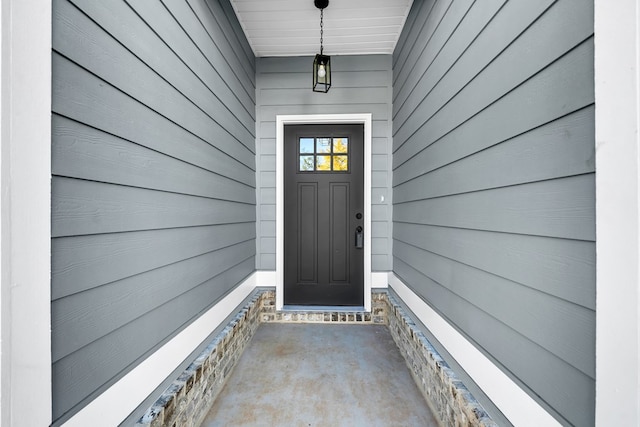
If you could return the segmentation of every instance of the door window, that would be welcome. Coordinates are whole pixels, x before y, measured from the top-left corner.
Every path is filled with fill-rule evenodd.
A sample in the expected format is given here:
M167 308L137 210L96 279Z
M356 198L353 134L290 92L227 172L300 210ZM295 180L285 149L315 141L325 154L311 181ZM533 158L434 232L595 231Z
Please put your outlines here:
M301 137L298 141L298 162L299 172L349 172L349 139L345 137L336 137L332 138L324 137Z

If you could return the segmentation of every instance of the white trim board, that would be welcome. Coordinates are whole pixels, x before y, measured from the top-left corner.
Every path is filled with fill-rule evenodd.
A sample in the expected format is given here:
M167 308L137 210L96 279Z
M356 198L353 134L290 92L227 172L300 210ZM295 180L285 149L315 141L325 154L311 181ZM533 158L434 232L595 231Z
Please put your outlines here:
M8 426L45 426L50 424L52 395L51 386L51 303L50 299L51 193L51 51L52 6L51 0L3 0L0 4L0 92L1 96L0 117L1 150L0 159L0 239L1 243L0 324L0 424Z
M435 337L509 420L514 426L529 426L533 427L550 426L560 426L560 423L494 364L481 352L396 276L392 271L389 275L389 285L409 308L429 330Z
M265 287L276 287L276 272L269 270L261 270L256 272L256 286Z
M310 115L276 115L276 122L276 310L282 310L284 303L283 293L284 283L284 141L284 126L288 124L316 124L329 123L333 124L344 123L364 125L364 217L365 221L364 262L364 306L366 311L371 311L371 290L372 286L371 267L371 182L372 164L371 153L372 131L372 114L368 113L361 114L332 114Z
M639 426L640 422L640 273L638 261L640 257L640 11L640 0L595 0L595 52L596 148L596 272L596 426Z
M372 277L371 284L372 288L375 289L384 289L388 288L388 278L389 272L372 272L371 277Z
M69 427L82 427L92 425L117 426L166 379L195 349L253 292L256 286L257 274L255 272L219 302L164 345L91 402L66 422L62 425Z

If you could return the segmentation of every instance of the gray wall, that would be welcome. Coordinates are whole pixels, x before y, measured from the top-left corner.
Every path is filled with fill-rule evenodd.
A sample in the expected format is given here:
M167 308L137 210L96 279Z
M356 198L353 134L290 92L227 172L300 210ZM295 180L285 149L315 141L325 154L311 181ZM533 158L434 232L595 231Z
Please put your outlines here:
M595 251L593 2L581 0L486 0L417 0L393 56L393 265L395 273L564 424L587 425L594 424L595 332Z
M391 267L391 76L391 55L371 55L367 56L332 56L332 86L328 93L314 93L311 89L311 79L312 57L278 58L257 58L257 65L257 174L258 196L257 227L258 241L257 266L258 270L275 270L276 228L275 220L276 210L275 202L276 194L275 181L276 115L319 114L372 113L372 270L377 271L388 271Z
M101 2L92 0L55 0L53 29L52 286L53 417L58 423L69 417L224 296L255 269L255 61L227 0L200 0L151 2L143 0Z

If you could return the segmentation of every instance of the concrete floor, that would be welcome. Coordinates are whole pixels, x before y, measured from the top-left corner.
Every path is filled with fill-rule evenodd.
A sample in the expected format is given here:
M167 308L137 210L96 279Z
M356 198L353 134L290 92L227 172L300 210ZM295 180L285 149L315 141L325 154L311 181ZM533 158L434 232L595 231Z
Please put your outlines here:
M258 330L202 425L203 427L236 426L439 426L414 382L386 326L355 325L273 324L263 324Z

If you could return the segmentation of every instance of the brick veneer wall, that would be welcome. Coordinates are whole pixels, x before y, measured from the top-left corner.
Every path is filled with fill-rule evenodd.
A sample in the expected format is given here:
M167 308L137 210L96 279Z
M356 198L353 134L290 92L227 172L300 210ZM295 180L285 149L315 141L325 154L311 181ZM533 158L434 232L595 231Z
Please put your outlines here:
M232 371L246 346L252 338L260 323L261 303L264 294L259 291L254 293L250 300L194 361L186 369L163 393L159 399L151 406L137 423L135 427L195 427L201 424Z
M446 363L406 312L397 302L394 297L385 292L385 300L387 304L388 324L392 336L407 364L415 382L438 419L446 426L469 426L498 427L495 423Z

